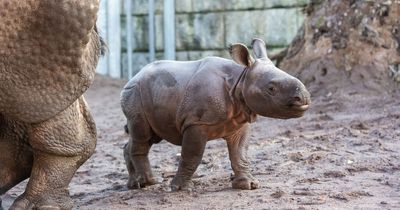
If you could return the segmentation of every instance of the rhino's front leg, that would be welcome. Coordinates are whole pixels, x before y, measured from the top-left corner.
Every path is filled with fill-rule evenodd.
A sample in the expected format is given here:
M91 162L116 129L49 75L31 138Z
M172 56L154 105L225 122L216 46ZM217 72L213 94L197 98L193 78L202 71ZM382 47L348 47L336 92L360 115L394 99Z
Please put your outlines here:
M32 205L36 209L72 209L73 205L71 198L69 196L68 185L77 169L87 160L94 151L96 139L96 131L94 123L87 109L85 101L81 98L65 110L56 116L44 122L32 125L29 129L29 142L33 149L34 160L30 179L24 193L19 196L10 209L30 209Z
M232 168L234 172L234 178L232 183L232 187L236 189L246 189L250 190L252 189L256 189L260 187L259 181L257 180L251 175L249 167L249 163L247 155L248 145L248 135L249 125L247 124L242 127L242 128L232 135L225 138L227 142L231 164Z
M197 126L193 126L186 129L183 136L182 145L181 158L177 173L171 183L171 188L173 191L182 190L187 190L191 188L193 184L191 180L192 176L200 163L204 152L205 146L207 142L207 138L202 128Z

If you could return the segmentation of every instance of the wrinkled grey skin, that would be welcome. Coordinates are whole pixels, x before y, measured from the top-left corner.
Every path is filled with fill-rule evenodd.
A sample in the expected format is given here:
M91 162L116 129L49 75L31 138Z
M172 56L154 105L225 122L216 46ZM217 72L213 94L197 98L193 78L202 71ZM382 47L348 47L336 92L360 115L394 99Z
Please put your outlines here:
M188 189L192 187L191 177L201 161L207 141L219 138L225 139L227 143L231 165L234 172L232 187L239 189L255 189L260 187L259 182L250 174L248 158L246 154L250 123L255 121L257 115L283 119L301 117L308 108L310 101L310 95L303 84L297 79L277 68L267 57L265 43L259 39L254 39L252 45L256 60L251 57L246 46L242 44L231 45L230 52L235 62L223 58L211 57L196 61L183 62L171 61L161 61L152 63L143 68L138 74L127 83L121 94L121 105L128 122L127 126L130 134L130 139L124 150L124 154L129 174L128 188L137 188L157 183L150 169L148 154L151 145L164 139L176 145L182 145L181 159L177 173L171 183L172 190Z
M68 185L79 166L85 162L94 151L96 140L96 131L94 123L82 94L93 81L96 67L101 48L101 41L96 30L95 25L99 0L23 0L5 0L0 2L0 161L0 195L2 195L14 186L25 179L30 178L24 193L15 200L10 209L71 209L73 204L68 191Z

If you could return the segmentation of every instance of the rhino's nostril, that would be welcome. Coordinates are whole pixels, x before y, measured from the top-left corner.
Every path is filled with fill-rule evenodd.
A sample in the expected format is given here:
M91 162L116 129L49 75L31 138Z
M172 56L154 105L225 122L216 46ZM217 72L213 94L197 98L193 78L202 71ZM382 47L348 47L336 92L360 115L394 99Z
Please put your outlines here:
M305 104L305 101L303 100L304 98L300 96L294 96L289 102L289 106L301 106Z
M302 99L298 96L297 96L293 98L293 102L300 102Z

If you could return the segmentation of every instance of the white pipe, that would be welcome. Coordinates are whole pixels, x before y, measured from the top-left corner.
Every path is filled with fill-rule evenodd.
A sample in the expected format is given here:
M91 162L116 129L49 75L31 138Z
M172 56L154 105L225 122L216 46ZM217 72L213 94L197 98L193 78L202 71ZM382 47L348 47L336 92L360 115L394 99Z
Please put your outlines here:
M132 0L125 0L125 4L126 24L126 29L127 35L126 33L127 39L127 63L128 79L132 78L133 76L133 43L132 16Z
M154 0L149 0L148 16L149 22L148 20L149 34L149 58L150 62L154 61L155 59L155 9Z
M175 4L174 0L164 0L164 55L165 59L170 60L175 60Z

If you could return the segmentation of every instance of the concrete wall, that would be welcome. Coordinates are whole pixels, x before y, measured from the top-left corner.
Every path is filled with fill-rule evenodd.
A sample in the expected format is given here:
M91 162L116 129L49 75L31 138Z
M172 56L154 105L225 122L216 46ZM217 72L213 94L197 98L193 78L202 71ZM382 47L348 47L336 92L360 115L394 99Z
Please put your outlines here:
M304 20L305 16L301 11L304 6L310 1L308 0L175 0L176 13L175 20L176 60L195 60L210 55L216 56L229 57L227 50L226 50L230 43L241 42L249 45L253 37L259 37L265 40L270 51L281 49L289 44ZM133 0L133 9L131 14L133 18L133 70L137 71L149 62L148 49L148 0ZM155 0L156 13L155 17L156 33L156 55L157 59L163 59L163 25L162 12L163 0ZM127 73L126 34L125 27L127 14L121 14L122 36L122 75L126 77ZM125 11L123 3L120 11Z

